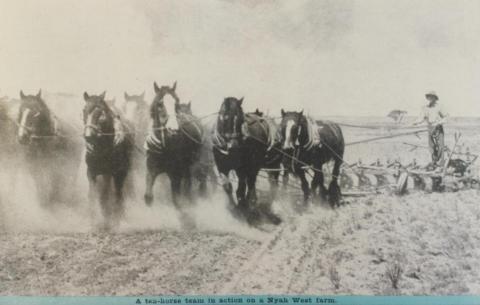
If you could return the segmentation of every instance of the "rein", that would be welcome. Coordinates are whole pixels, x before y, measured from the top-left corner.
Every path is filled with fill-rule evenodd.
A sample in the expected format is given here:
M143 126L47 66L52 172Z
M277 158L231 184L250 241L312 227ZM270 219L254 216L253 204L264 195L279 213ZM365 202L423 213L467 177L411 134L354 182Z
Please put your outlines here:
M58 133L58 127L56 123L55 124L56 116L52 114L51 113L51 117L53 117L54 125L53 123L54 127L53 134L47 135L41 135L35 134L35 129L32 127L30 127L20 123L13 119L8 117L6 117L18 127L16 128L21 128L25 129L28 133L30 133L29 137L33 139L51 138L60 137L66 137L68 136L63 136ZM37 116L41 113L38 113L34 115Z

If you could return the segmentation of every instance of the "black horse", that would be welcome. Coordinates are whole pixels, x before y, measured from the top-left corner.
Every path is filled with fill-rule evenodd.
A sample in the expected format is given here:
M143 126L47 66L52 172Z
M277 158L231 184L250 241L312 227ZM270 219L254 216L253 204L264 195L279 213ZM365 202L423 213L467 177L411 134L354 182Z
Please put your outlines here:
M64 203L70 201L75 180L75 175L80 165L81 145L76 131L72 126L61 120L55 117L41 96L41 91L36 95L25 95L21 90L20 95L21 101L17 118L17 138L22 147L28 170L32 176L35 183L41 206L51 206L52 203ZM50 166L53 164L57 166Z
M166 86L160 87L154 82L155 97L150 107L150 114L152 122L152 128L145 141L145 148L147 152L146 167L147 165L146 188L144 198L147 205L151 205L153 201L153 187L156 177L162 173L166 173L170 180L173 202L176 207L180 207L179 202L183 181L185 194L189 201L191 198L191 169L195 159L202 145L203 129L196 119L191 114L183 113L179 113L177 108L180 101L176 93L176 81L172 87Z
M215 162L218 170L223 187L228 196L229 202L232 207L236 207L246 216L248 221L254 220L258 215L259 210L257 204L256 182L258 174L261 168L265 166L265 161L270 141L270 128L268 123L260 116L254 113L244 114L242 107L243 98L239 99L232 97L228 97L224 99L219 112L216 125L213 132L213 142L214 146L213 150ZM232 185L229 179L229 173L233 170L238 178L238 187L236 193L238 207L234 199Z
M85 106L83 110L84 128L84 134L87 150L86 157L87 171L87 175L90 185L90 197L92 200L98 198L101 206L104 217L108 220L117 220L122 216L124 209L124 203L123 188L130 169L130 159L132 148L132 141L131 134L125 132L125 128L124 124L118 116L110 109L105 100L105 92L100 95L89 95L86 91L84 94ZM114 203L109 197L112 190L112 179L115 193Z
M338 183L338 179L343 158L345 144L341 128L335 123L327 121L314 121L303 115L303 111L299 112L286 112L282 109L282 119L281 126L283 150L288 153L286 164L290 167L292 172L300 178L305 201L309 200L310 190L314 196L319 195L324 199L328 199L332 207L339 204L341 193ZM327 192L324 184L323 165L330 161L334 161L331 181ZM311 167L315 173L310 188L306 179L305 174L307 167ZM317 188L320 190L317 195Z

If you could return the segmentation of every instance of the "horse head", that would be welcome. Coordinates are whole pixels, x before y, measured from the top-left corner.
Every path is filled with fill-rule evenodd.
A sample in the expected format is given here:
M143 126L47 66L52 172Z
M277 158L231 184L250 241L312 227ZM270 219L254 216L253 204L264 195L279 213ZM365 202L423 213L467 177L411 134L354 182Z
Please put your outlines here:
M238 148L241 142L242 138L242 126L245 120L244 115L243 108L242 110L243 96L240 100L234 97L228 97L224 99L222 104L218 115L217 124L217 131L220 136L224 139L228 150Z
M260 117L264 117L263 116L264 113L257 108L256 108L255 112L252 113Z
M21 144L28 144L32 138L53 135L55 134L55 124L48 108L41 96L41 90L35 95L25 95L22 90L20 93L21 102L20 104L17 122L18 126L17 136L18 140Z
M176 93L176 81L172 87L167 86L163 86L159 87L155 81L154 85L155 97L150 107L150 114L153 121L153 125L154 129L161 128L165 128L172 131L179 131L179 126L176 114L176 106L180 101Z
M291 111L285 112L282 108L281 112L282 118L280 126L281 132L282 144L282 148L285 150L297 148L305 144L308 140L308 123L306 118L303 114L303 110L299 112Z
M178 113L192 115L191 102L187 103L177 103L175 106L177 114Z
M133 124L139 125L145 119L145 115L149 106L145 100L145 92L139 95L131 95L126 92L124 94L124 102L121 107L126 119L130 122L135 123Z
M115 130L114 123L114 115L112 111L105 100L106 91L99 95L90 95L86 92L84 92L85 105L83 111L83 117L85 129L84 130L84 136L87 142L91 144L104 135L110 135L113 139L113 134Z

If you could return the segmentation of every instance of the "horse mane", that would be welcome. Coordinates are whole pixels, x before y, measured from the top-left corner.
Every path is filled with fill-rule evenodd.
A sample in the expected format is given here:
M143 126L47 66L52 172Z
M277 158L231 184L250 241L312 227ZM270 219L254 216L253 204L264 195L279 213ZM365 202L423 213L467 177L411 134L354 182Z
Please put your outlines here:
M309 120L307 116L303 114L299 113L298 113L300 117L299 118L298 123L302 125L303 126L307 126L309 124Z

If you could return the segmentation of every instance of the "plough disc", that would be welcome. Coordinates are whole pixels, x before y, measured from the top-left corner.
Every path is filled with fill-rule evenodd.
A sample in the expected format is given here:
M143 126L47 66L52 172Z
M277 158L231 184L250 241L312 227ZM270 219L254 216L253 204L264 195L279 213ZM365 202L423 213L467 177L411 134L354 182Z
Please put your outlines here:
M340 176L340 180L339 183L341 188L343 189L347 189L358 188L360 184L360 180L358 176L352 173L348 173L344 171L343 170Z

